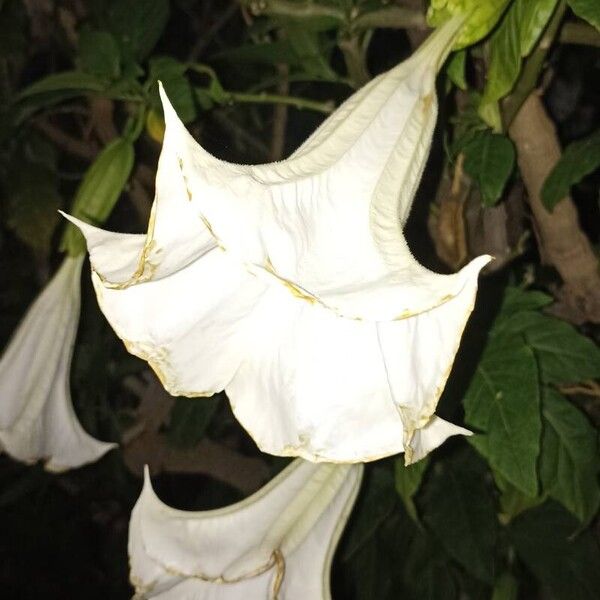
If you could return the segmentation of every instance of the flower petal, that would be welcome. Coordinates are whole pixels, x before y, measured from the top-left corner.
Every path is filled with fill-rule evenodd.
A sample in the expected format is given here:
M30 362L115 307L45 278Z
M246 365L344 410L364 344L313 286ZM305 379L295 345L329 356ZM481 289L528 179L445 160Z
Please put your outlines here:
M29 310L16 332L0 364L0 398L3 406L0 412L0 444L12 457L25 462L34 462L40 459L46 459L46 470L61 471L95 461L116 444L97 441L85 432L79 423L72 406L69 389L70 367L78 320L80 297L79 282L83 257L65 259L60 269Z
M148 361L167 390L174 395L209 396L224 389L237 369L243 355L251 347L247 340L247 317L264 291L266 286L220 249L216 248L195 262L168 277L121 289L106 288L97 274L93 274L93 281L101 309L130 352Z
M409 465L419 461L450 437L456 435L462 435L471 436L472 432L464 428L455 425L433 415L428 423L423 427L415 431L410 444L405 451L405 464Z
M187 187L187 197L179 194L179 204L189 204L214 235L219 245L249 265L265 269L292 290L319 301L344 317L374 320L392 320L433 308L459 292L463 285L460 275L436 275L417 263L406 244L400 228L406 219L424 167L436 118L435 76L463 20L456 17L434 33L410 59L374 80L337 110L293 156L281 162L254 166L232 165L209 156L188 133L162 92L166 129L178 150L179 166Z
M132 514L129 542L132 581L141 597L180 598L183 591L193 592L196 599L209 598L268 597L275 585L280 585L281 597L300 598L329 598L328 573L334 549L358 491L362 467L315 465L297 460L256 494L237 504L218 510L194 512L175 510L162 503L153 492L147 473L143 491Z
M300 456L311 461L361 462L374 460L412 448L413 435L430 421L449 375L465 324L474 304L477 268L473 268L463 289L456 297L433 310L400 321L376 323L341 318L321 306L297 301L278 288L271 288L252 315L254 324L252 352L247 354L226 390L236 417L249 432L262 450L273 454Z

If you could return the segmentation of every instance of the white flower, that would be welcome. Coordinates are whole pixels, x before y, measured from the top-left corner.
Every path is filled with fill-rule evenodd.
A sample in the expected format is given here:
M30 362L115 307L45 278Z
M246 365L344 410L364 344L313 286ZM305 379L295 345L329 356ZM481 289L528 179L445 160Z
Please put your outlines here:
M146 236L105 232L73 219L86 235L100 307L130 352L147 360L173 395L208 396L225 388L236 416L264 452L302 457L312 461L349 462L370 461L405 450L407 462L417 461L451 435L469 433L433 415L475 300L478 273L490 258L481 256L456 274L443 276L427 270L413 258L402 233L426 160L437 115L435 78L462 21L453 19L432 35L410 59L370 82L340 107L287 161L257 166L228 164L206 153L187 132L162 91L166 130L157 176L156 198Z
M17 460L32 463L42 459L46 461L46 470L61 471L95 461L116 444L99 442L86 433L77 420L70 397L69 384L70 366L77 328L80 303L80 278L83 256L65 258L61 267L33 304L18 327L0 362L0 447Z
M136 598L215 600L237 599L242 600L330 600L329 573L334 551L357 495L362 475L362 465L313 464L298 459L254 495L237 504L218 510L194 512L176 510L162 503L154 493L146 468L143 492L132 512L129 534L130 578L136 590Z

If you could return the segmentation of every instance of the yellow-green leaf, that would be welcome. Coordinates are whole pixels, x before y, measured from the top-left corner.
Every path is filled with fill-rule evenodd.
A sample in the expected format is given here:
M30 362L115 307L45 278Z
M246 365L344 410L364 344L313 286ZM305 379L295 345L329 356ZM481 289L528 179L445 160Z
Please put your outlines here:
M455 49L463 48L477 42L489 34L502 15L510 0L432 0L427 15L427 20L431 26L437 27L456 15L468 15L461 32L458 36L454 46Z

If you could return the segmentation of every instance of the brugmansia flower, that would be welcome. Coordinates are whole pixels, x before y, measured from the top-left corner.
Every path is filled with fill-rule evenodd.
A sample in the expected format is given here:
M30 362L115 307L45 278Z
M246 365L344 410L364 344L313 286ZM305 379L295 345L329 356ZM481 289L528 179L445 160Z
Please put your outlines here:
M218 510L194 512L176 510L162 503L154 493L146 470L143 491L132 513L129 534L129 550L132 582L136 590L136 598L215 600L239 599L266 600L324 600L330 598L329 573L334 551L359 489L362 465L313 464L298 459L254 495L237 504Z
M440 275L427 270L414 259L402 233L425 163L437 115L435 76L462 22L454 17L434 34L410 59L378 77L352 96L286 161L256 166L228 164L206 153L187 132L162 91L166 130L157 176L156 197L146 235L124 235L103 231L77 221L88 242L96 293L104 314L131 353L146 359L173 395L208 396L225 388L236 416L264 452L302 457L312 461L350 462L369 461L405 450L407 462L416 461L451 435L468 432L433 415L450 370L463 330L474 303L478 273L490 257L480 257L454 275Z
M59 471L80 466L97 459L115 445L96 440L86 433L78 422L71 401L69 387L69 374L79 315L80 299L80 276L84 256L67 257L56 274L31 307L16 331L0 362L0 448L18 460L31 463L44 458L48 470Z

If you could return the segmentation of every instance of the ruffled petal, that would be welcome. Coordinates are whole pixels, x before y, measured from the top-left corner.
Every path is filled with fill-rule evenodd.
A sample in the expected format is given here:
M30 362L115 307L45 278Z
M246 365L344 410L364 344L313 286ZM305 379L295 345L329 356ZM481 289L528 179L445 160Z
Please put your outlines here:
M191 138L162 91L168 141L162 154L177 154L179 170L170 177L184 180L186 191L171 195L171 203L186 206L187 219L203 220L219 245L249 266L262 268L279 278L289 289L315 299L345 317L375 320L389 320L431 309L461 290L462 277L437 275L420 266L410 252L401 231L424 167L436 119L435 76L463 19L457 17L439 30L407 61L371 82L330 117L306 144L286 161L256 166L233 165L210 156ZM173 209L172 222L178 222L182 216Z
M229 164L212 157L198 145L184 127L161 89L167 131L157 179L157 195L147 236L120 236L82 226L90 247L95 272L93 278L101 309L131 352L147 360L173 395L208 395L226 388L236 415L263 450L277 454L302 456L314 461L368 461L407 449L409 455L421 443L414 436L431 421L475 298L478 273L490 257L480 257L454 275L440 275L423 268L412 256L401 231L425 162L436 117L435 75L462 23L458 17L435 32L412 58L373 81L349 100L286 162L254 166Z
M78 421L72 406L69 389L70 367L78 320L80 300L79 283L83 257L65 259L59 271L33 304L14 335L0 364L0 399L2 406L0 413L0 444L13 458L30 463L42 459L46 460L46 470L61 471L95 461L116 445L98 441L85 432Z
M167 390L173 395L208 396L220 391L228 384L239 365L241 358L251 347L247 334L249 324L247 317L264 291L265 285L217 247L198 260L168 277L120 289L107 288L95 272L92 277L101 310L131 353L148 361Z
M262 450L273 454L299 456L312 461L366 462L407 450L411 454L414 433L429 423L449 375L462 333L475 300L476 271L458 295L435 309L399 321L374 323L341 318L322 306L299 301L277 287L271 288L252 315L254 345L251 353L247 354L226 390L236 417L249 432Z
M195 512L175 510L162 503L152 491L147 472L143 492L132 514L129 542L132 581L140 598L178 598L184 591L199 599L270 597L276 587L282 598L329 598L329 570L334 550L359 488L362 467L318 465L295 461L260 491L240 503L219 510Z

